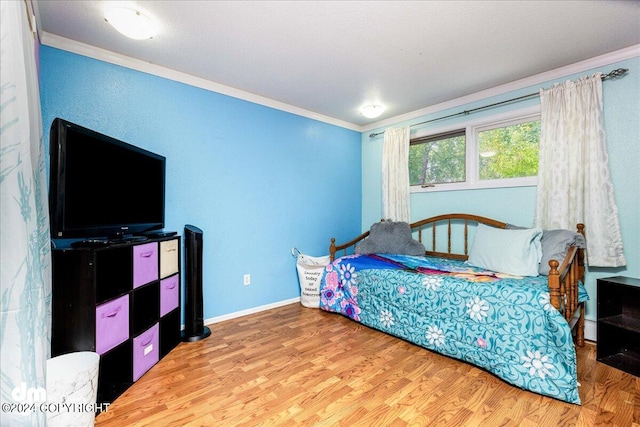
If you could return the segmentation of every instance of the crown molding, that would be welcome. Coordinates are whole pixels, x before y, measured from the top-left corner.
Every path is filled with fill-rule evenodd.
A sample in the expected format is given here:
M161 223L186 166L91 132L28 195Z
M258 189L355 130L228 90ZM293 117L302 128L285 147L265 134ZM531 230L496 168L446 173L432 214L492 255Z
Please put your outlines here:
M264 106L351 130L361 132L361 126L317 113L258 95L198 77L110 51L62 37L46 32L42 32L41 43L44 45L131 69L193 86Z
M362 126L362 133L390 126L399 123L423 117L434 113L507 93L561 78L588 70L640 56L640 44L638 44L572 64L552 70L481 91L401 115L390 118L368 125Z

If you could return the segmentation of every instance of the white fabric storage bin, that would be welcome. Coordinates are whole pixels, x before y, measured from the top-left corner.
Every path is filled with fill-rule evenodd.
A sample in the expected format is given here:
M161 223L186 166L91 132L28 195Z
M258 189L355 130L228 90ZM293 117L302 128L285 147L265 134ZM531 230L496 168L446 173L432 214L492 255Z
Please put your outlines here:
M179 250L178 245L178 239L171 240L160 242L160 278L162 279L178 272L179 271L178 260L178 254Z

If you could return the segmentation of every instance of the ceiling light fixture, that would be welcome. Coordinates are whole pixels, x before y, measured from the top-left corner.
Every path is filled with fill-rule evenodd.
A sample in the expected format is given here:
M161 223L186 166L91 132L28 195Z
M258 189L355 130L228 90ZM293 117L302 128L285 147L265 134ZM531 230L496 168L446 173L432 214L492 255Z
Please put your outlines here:
M126 36L133 39L140 40L153 38L157 34L157 29L155 24L149 17L134 9L123 7L114 7L108 9L105 14L105 20L121 33Z
M372 104L373 105L368 105L361 108L360 110L361 114L368 118L376 118L380 116L385 110L385 107L384 107L380 105L376 105Z

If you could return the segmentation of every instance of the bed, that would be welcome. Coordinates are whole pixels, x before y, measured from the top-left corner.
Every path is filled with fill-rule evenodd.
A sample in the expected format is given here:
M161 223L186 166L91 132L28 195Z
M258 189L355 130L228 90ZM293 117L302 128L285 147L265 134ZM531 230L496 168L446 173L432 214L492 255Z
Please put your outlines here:
M471 363L490 372L514 386L571 403L580 404L573 332L578 346L584 345L584 304L588 297L584 288L584 226L578 223L577 231L528 229L476 215L456 213L429 218L411 224L403 223L403 239L409 233L407 246L379 249L371 242L385 242L396 238L380 232L384 221L347 243L338 244L331 238L330 263L324 270L320 285L320 308L326 311L339 313L365 325L393 335L438 353ZM530 261L524 276L518 261L513 261L514 253L523 258L537 255L537 271L532 273ZM482 256L502 252L488 262L498 262L496 270L487 268ZM518 244L533 252L521 256ZM561 233L564 237L549 241L555 233Z

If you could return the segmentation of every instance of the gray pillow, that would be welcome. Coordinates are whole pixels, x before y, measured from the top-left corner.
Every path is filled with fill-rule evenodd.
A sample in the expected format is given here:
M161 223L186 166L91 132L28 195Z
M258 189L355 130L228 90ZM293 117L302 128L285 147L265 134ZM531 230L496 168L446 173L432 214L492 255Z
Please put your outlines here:
M548 275L550 270L549 261L555 260L562 264L570 246L576 246L580 248L586 248L586 242L584 236L579 233L564 229L554 229L552 230L544 230L541 241L542 251L542 258L539 267L539 274L544 275ZM507 224L506 229L524 229L527 227L523 227Z
M359 243L355 248L354 252L357 254L369 254L376 253L399 254L422 256L425 254L425 248L423 244L412 238L410 226L407 222L396 222L389 220L385 220L371 225L369 236Z
M541 241L542 249L542 258L539 267L539 274L548 276L550 268L548 264L550 260L556 260L561 264L565 258L568 250L570 246L576 246L580 248L586 248L586 240L582 234L568 230L562 229L556 229L552 230L544 230Z

